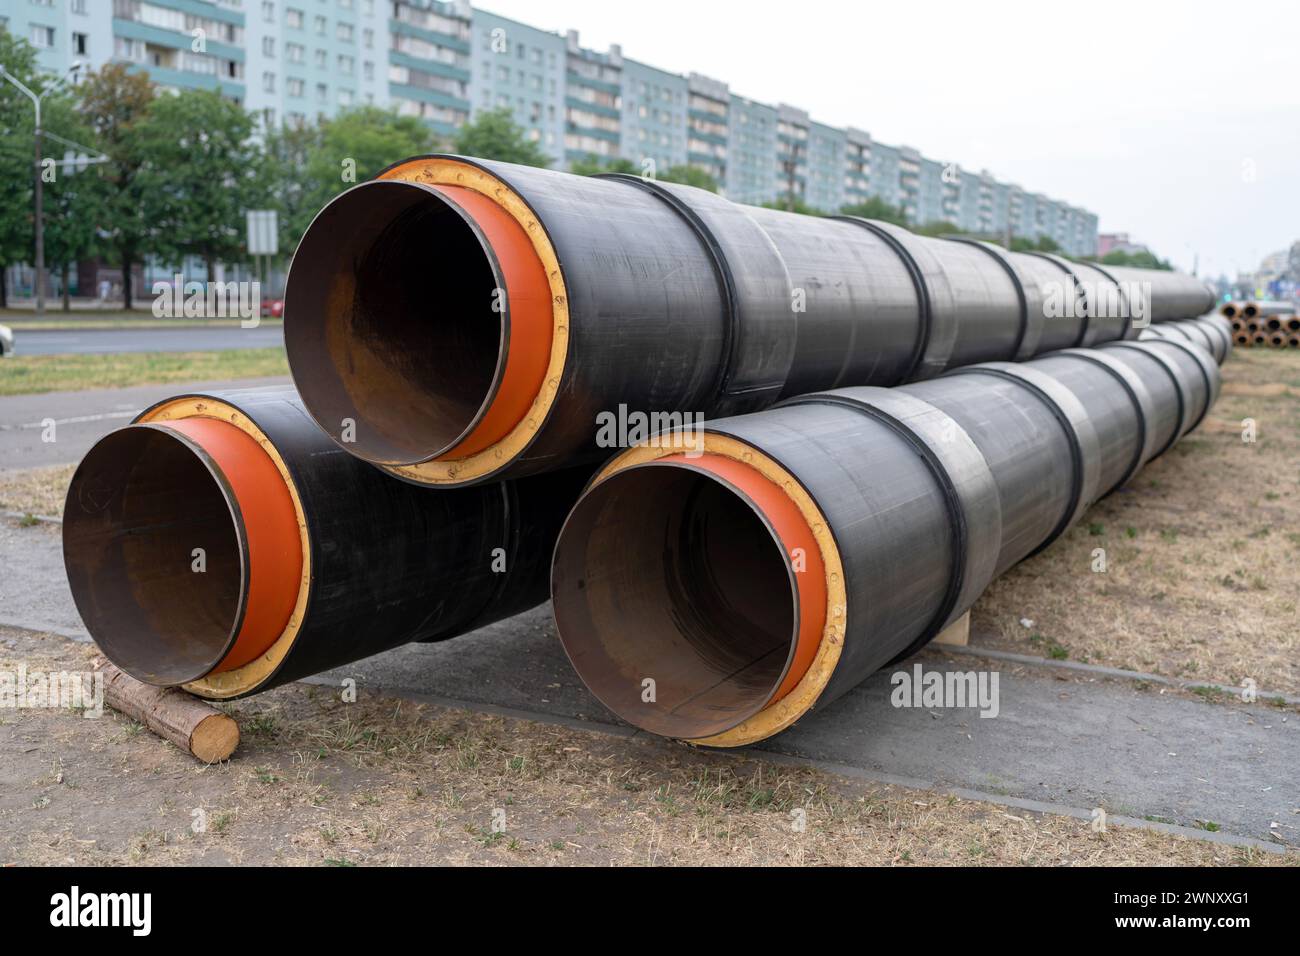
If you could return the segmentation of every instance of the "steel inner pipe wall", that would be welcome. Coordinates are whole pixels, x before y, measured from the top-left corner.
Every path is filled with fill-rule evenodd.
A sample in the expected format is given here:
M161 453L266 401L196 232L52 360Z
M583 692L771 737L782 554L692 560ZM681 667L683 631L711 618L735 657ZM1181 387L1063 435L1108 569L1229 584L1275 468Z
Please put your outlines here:
M145 410L134 423L103 437L84 457L70 484L63 524L64 558L73 597L91 635L109 659L136 678L157 685L178 685L213 700L240 697L412 642L445 640L535 606L547 598L550 554L562 520L590 475L569 470L519 481L448 491L422 488L393 478L338 449L316 426L290 387L180 395Z
M1198 423L1218 395L1218 367L1206 349L1188 342L1152 340L1057 352L1025 363L992 362L959 369L936 379L892 389L857 387L799 396L764 411L709 423L697 458L644 446L626 450L602 468L567 520L555 549L552 589L560 640L584 683L616 714L641 729L710 746L740 746L777 734L814 707L832 701L876 670L915 652L967 609L995 576L1052 542L1103 495L1119 486Z
M450 486L534 473L604 455L595 440L598 414L617 411L725 416L755 411L802 392L859 384L888 385L926 379L958 366L991 360L1023 360L1045 351L1136 336L1134 315L1194 316L1211 307L1188 293L1189 277L1139 270L1117 271L1043 255L1008 252L990 244L922 237L890 224L745 207L699 189L624 176L590 177L437 154L404 161L331 201L309 227L294 257L286 293L286 347L296 383L313 418L348 451L412 482ZM1151 282L1151 304L1116 284Z

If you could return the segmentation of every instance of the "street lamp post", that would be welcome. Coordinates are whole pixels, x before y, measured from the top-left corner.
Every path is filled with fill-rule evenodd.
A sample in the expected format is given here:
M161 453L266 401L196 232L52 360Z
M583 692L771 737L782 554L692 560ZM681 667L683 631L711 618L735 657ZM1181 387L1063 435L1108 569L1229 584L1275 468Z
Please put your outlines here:
M43 184L42 169L42 133L41 105L45 96L57 89L82 68L84 62L78 61L73 63L66 73L37 94L0 65L0 77L12 83L33 102L35 114L34 139L35 162L34 214L35 264L35 311L38 318L43 317L45 313L44 274Z

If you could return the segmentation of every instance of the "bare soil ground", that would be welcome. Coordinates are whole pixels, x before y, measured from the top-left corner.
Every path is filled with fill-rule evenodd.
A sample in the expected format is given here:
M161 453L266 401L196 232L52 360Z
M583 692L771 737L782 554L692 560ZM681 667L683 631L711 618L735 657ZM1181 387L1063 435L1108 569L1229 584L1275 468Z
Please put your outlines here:
M1237 348L1223 366L1224 393L1203 424L1128 484L1092 508L1083 520L1047 550L1003 575L974 606L973 645L1138 670L1191 680L1219 681L1235 686L1250 678L1261 691L1300 692L1300 360L1300 351ZM1093 571L1097 548L1105 550L1106 572ZM1242 441L1247 418L1254 421L1255 441Z
M1297 864L1296 855L1282 858L1117 826L1097 835L1083 822L705 752L658 740L616 737L369 696L348 705L323 688L295 685L228 706L246 735L231 763L206 768L112 711L95 721L61 710L0 710L0 863L499 864L1115 864ZM1252 677L1263 691L1300 692L1300 470L1300 353L1239 349L1224 366L1224 395L1203 426L1088 515L1049 550L1004 575L975 606L974 645L1235 684ZM92 651L57 638L0 629L0 671L86 668ZM0 474L0 509L58 515L72 466ZM1093 572L1096 548L1105 550L1106 573ZM1256 441L1241 440L1246 418L1255 421Z
M350 705L320 686L292 685L229 706L245 736L231 762L206 767L111 710L96 720L66 709L0 709L0 864L248 864L252 865L565 864L1297 865L1300 860L1118 826L1094 834L1086 821L1019 810L701 751L659 740L613 736L365 696ZM88 668L94 649L52 637L0 628L0 672Z

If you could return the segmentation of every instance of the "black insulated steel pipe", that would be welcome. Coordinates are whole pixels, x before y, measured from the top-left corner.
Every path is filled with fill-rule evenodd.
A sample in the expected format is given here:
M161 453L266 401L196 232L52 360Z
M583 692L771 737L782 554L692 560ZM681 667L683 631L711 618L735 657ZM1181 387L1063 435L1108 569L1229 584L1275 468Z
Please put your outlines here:
M1188 341L1155 339L1060 351L1023 363L987 362L899 388L848 388L799 396L762 412L710 422L692 452L643 446L628 449L602 468L567 520L556 547L551 588L560 639L580 678L607 707L637 728L710 746L739 746L767 738L855 686L871 673L916 651L967 610L994 577L1053 542L1098 499L1125 482L1199 423L1219 394L1219 369L1207 348Z
M181 394L145 410L133 423L106 436L88 452L72 478L63 518L64 559L73 596L86 627L108 659L147 684L180 685L203 698L228 699L255 693L408 643L446 640L538 605L547 599L550 555L559 527L590 473L569 470L518 481L450 491L422 488L393 478L339 449L315 425L291 387Z
M286 292L286 347L296 383L313 418L348 451L412 482L451 486L534 473L603 456L596 442L597 416L625 405L630 411L726 416L755 411L802 392L853 385L892 385L929 378L955 367L991 360L1023 360L1050 350L1134 337L1150 317L1195 317L1213 307L1210 293L1189 275L1074 263L1055 256L1010 252L988 243L921 237L891 224L850 218L808 216L738 205L707 191L628 176L591 177L445 155L407 159L329 202L309 227L294 257Z

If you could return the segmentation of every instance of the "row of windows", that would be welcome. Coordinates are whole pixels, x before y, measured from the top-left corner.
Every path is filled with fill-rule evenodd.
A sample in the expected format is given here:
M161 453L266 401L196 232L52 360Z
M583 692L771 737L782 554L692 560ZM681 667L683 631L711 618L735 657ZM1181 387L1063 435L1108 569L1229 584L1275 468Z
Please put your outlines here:
M136 22L164 30L196 36L200 35L234 45L242 44L244 37L243 27L225 21L188 14L182 11L154 5L143 0L114 0L113 15L117 18Z
M392 83L416 87L442 93L463 99L468 96L467 84L463 81L397 65L389 65L388 79Z
M305 80L297 77L288 77L285 86L287 94L291 97L301 97L305 95ZM264 92L275 93L276 89L277 74L268 71L262 74L262 88ZM373 62L366 61L363 65L363 80L368 81L373 81L375 77ZM344 75L351 75L351 69L338 71ZM325 84L317 84L317 90L321 89Z
M470 38L470 26L468 21L447 17L431 9L422 9L400 2L393 2L393 18L421 29L442 33L467 42Z
M115 37L114 53L117 58L154 68L172 70L239 81L243 79L244 71L242 63L203 53L197 53L187 49L182 50L122 37Z
M32 46L37 49L54 49L57 44L57 33L55 28L41 25L32 25L29 34L29 39ZM90 46L88 34L74 31L70 35L71 39L70 50L73 56L85 56L89 55Z
M536 66L541 66L544 58L548 67L554 69L559 65L556 51L547 51L537 46L530 47L522 42L514 42L509 35L508 27L495 27L481 30L481 46L484 51L498 55L509 56L512 50L516 59L529 62Z

